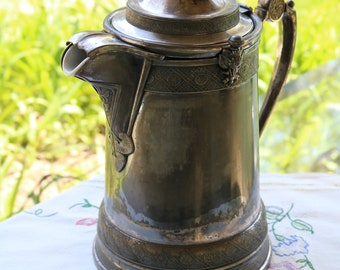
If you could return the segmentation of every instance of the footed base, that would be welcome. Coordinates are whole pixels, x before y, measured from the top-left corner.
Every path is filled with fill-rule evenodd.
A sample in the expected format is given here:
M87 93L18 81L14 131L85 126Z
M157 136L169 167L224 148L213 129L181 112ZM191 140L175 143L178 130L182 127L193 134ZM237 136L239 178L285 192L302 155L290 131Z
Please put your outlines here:
M113 254L104 246L97 237L94 243L94 252L93 252L95 263L98 269L105 270L124 270L140 270L155 269L164 270L165 268L156 268L154 267L150 268L144 265L135 264L132 262L128 261ZM199 269L224 270L228 269L233 270L263 270L267 268L270 260L271 254L271 246L267 238L257 251L249 257L234 263L231 265L227 265L209 268L204 267ZM166 268L168 269L197 269L199 268L180 268L177 267L173 268Z
M133 237L123 232L111 223L102 207L99 215L98 232L94 242L93 252L95 263L98 269L126 269L124 270L171 269L220 270L226 269L235 270L247 270L266 269L269 263L271 254L271 249L269 239L267 235L267 226L264 208L263 205L260 213L252 225L247 229L231 237L213 242L182 245L176 244L165 244L150 242Z

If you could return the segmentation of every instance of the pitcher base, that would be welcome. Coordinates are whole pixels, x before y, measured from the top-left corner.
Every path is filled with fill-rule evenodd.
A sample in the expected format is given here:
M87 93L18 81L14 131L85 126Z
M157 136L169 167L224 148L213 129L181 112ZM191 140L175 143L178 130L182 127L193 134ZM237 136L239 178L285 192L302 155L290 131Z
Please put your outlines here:
M128 261L113 254L104 246L100 240L96 237L94 244L93 254L95 262L97 269L104 270L153 270L157 269L160 270L164 270L164 268L150 268L146 266L142 265L138 265ZM217 267L209 268L202 268L200 269L223 270L257 270L255 269L263 270L267 269L270 261L271 253L271 246L267 237L258 250L248 258L232 264L233 265L226 265ZM183 268L168 268L171 269L179 269L183 270Z
M125 233L111 223L102 206L100 210L98 226L98 233L94 241L93 254L95 263L98 269L127 270L145 270L150 269L157 270L174 269L187 270L191 269L200 270L222 270L226 269L233 270L245 270L266 269L269 263L271 252L270 242L267 233L267 226L265 213L263 204L262 204L260 213L249 228L231 237L214 242L193 244L189 245L173 245L156 243L136 238Z

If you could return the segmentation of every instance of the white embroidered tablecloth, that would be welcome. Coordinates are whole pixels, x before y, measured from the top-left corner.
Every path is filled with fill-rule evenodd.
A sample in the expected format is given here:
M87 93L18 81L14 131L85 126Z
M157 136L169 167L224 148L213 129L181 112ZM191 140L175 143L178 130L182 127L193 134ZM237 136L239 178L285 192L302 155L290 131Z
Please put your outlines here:
M308 174L267 174L261 175L261 196L266 206L268 224L273 254L269 269L281 270L306 269L315 269L320 270L329 269L333 270L340 269L340 175L312 173ZM0 270L30 269L59 270L96 269L92 257L92 244L96 231L98 209L104 193L104 184L103 175L81 183L53 199L40 204L11 218L0 223Z

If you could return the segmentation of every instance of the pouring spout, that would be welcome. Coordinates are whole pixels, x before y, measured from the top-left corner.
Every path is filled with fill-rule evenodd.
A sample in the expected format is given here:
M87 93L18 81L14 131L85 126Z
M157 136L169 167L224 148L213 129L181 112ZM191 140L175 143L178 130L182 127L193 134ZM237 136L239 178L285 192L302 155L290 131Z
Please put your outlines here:
M117 47L120 47L120 43L111 35L100 31L88 31L74 34L66 43L67 47L64 52L61 61L61 65L62 69L67 76L73 76L83 80L91 82L93 78L91 73L89 67L90 66L96 65L96 56L98 53L104 53L110 49L117 51Z
M97 38L97 40L101 40L103 36L103 32L95 31L88 31L84 32L81 32L74 35L66 42L67 47L62 56L61 63L61 67L64 73L68 76L74 76L84 80L86 80L84 76L80 76L84 67L90 59L90 53L95 49L94 46L89 46L89 41L91 41L91 36Z
M108 124L108 131L112 147L112 152L116 161L116 167L117 171L123 170L128 156L134 152L134 144L132 138L132 132L144 91L144 86L146 82L153 60L162 60L164 56L146 51L132 45L125 43L113 35L105 32L83 32L75 35L69 40L61 61L61 65L63 70L66 75L76 77L90 83L96 91L102 100Z
M143 59L160 60L164 58L164 56L142 50L132 45L125 43L113 35L112 34L100 31L88 31L76 34L70 38L67 43L67 47L64 52L61 61L61 67L65 74L69 76L73 76L91 83L119 83L122 77L121 75L128 72Z
M63 55L61 65L62 63L62 68L64 72L67 76L77 76L80 72L84 65L88 62L90 58L87 54L85 50L81 49L77 46L70 42L68 42L68 46L65 51Z

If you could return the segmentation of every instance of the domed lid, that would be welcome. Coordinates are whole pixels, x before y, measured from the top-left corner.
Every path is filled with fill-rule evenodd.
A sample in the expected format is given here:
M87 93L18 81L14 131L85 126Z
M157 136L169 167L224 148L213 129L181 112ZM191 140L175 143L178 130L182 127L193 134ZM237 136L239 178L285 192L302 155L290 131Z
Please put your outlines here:
M151 0L129 0L127 4L126 18L129 23L139 28L153 32L164 34L187 35L207 34L225 31L235 26L239 21L239 5L233 0Z
M141 46L146 46L153 50L167 52L174 56L189 54L193 49L198 51L213 47L217 44L225 43L232 35L238 35L242 36L250 32L253 28L253 22L249 17L241 14L239 4L234 0L128 0L126 8L118 10L109 15L104 22L105 31L113 32L122 39L129 43Z

